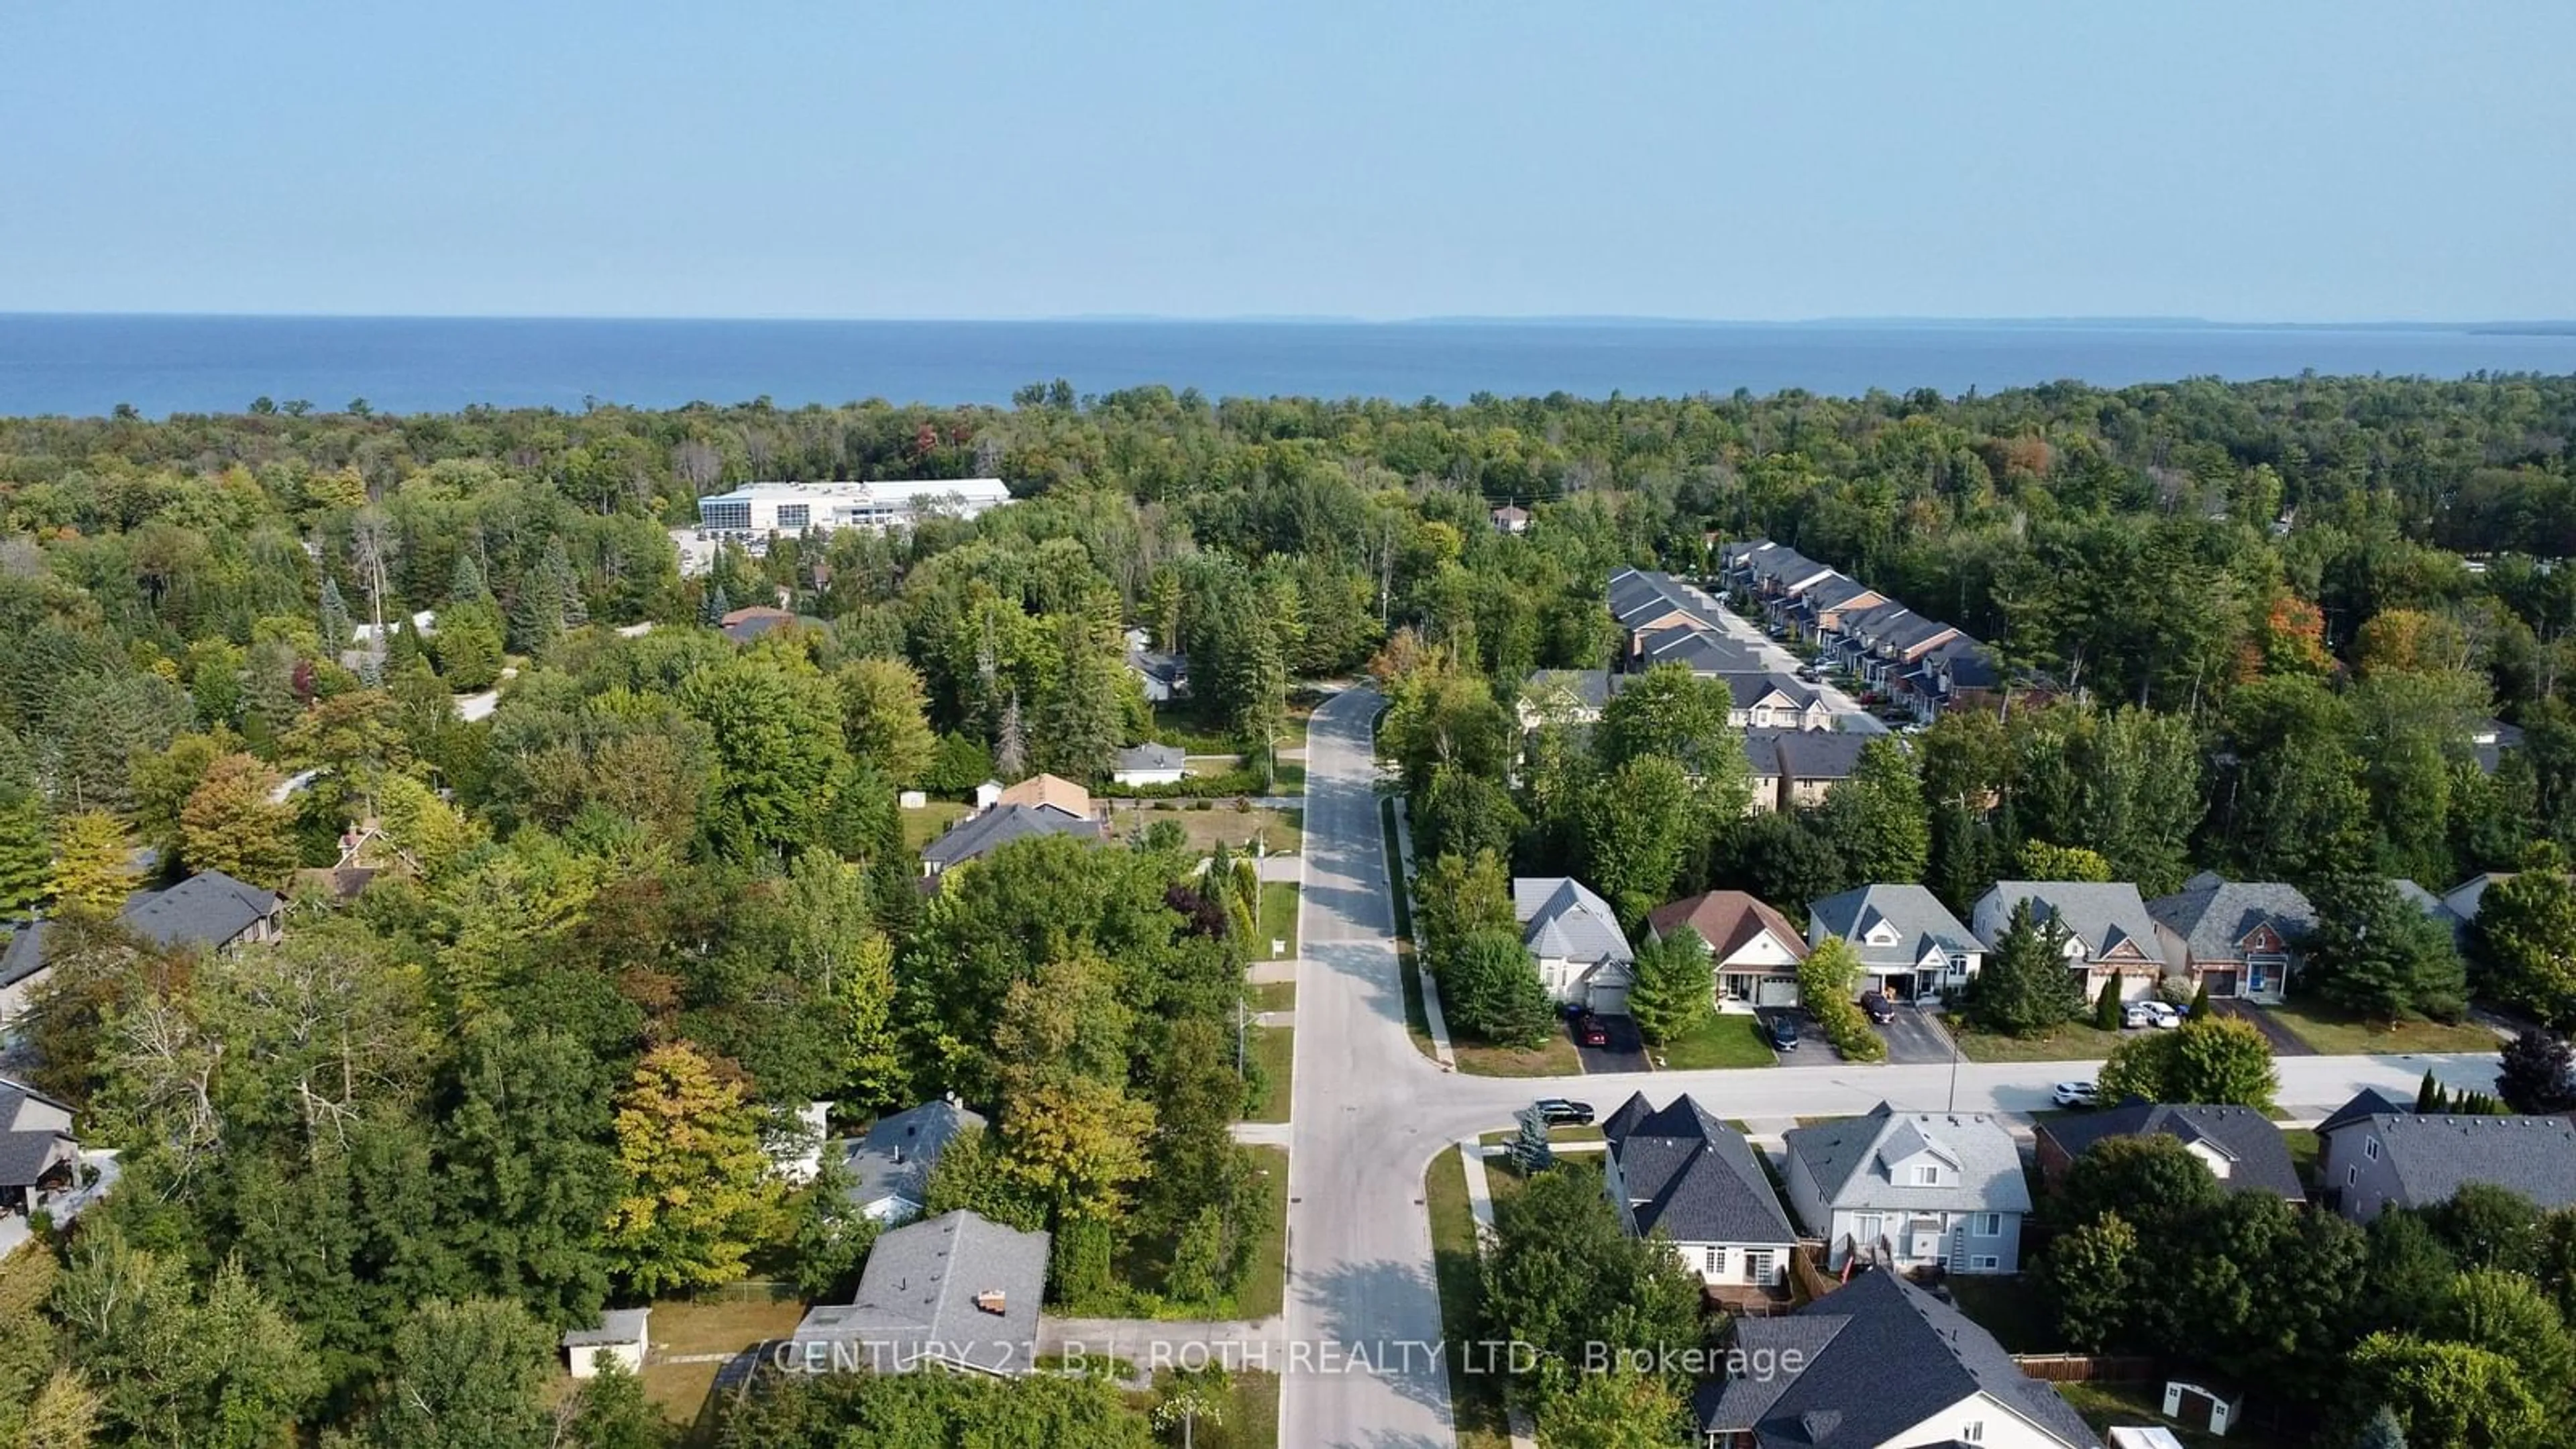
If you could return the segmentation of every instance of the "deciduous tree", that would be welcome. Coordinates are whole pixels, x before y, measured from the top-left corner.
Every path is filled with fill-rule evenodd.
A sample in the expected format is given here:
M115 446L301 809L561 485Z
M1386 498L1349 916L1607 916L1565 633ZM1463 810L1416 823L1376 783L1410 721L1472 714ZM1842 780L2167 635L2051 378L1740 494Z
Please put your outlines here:
M213 761L181 812L182 858L193 870L219 870L263 889L281 886L297 862L293 803L273 798L283 781L275 772L247 754L232 754Z
M607 1217L610 1260L638 1292L647 1294L730 1281L743 1276L745 1256L766 1229L775 1197L755 1119L738 1086L719 1077L710 1062L688 1043L671 1043L646 1053L620 1097L615 1123L619 1159L627 1185Z

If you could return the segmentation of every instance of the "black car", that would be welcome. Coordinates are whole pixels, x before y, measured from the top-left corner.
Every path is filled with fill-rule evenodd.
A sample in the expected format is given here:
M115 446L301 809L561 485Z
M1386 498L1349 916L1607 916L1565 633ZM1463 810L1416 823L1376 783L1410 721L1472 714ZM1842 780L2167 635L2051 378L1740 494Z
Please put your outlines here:
M1797 1022L1793 1016L1783 1013L1769 1016L1763 1019L1763 1030L1768 1041L1777 1050L1794 1050L1799 1044L1800 1034Z
M1860 1005L1871 1021L1881 1024L1891 1022L1894 1014L1892 1004L1882 992L1873 990L1863 994L1860 999Z
M1539 1100L1533 1104L1545 1122L1551 1125L1589 1126L1595 1121L1595 1112L1590 1103L1552 1098Z

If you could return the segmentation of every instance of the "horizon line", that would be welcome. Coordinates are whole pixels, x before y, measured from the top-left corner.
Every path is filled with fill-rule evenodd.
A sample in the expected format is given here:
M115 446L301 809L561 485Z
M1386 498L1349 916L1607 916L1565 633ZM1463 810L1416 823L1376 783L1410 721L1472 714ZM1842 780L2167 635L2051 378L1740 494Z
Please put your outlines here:
M1343 327L1478 326L1556 326L1713 328L1950 327L2117 327L2189 330L2433 330L2576 329L2576 318L2512 317L2439 319L2355 318L2329 320L2230 319L2178 314L2039 314L1995 316L1922 314L1834 315L1771 319L1568 313L1435 314L1383 317L1331 314L1228 314L1082 313L1021 316L828 316L608 313L45 310L0 309L0 320L591 323L944 326L1339 326Z

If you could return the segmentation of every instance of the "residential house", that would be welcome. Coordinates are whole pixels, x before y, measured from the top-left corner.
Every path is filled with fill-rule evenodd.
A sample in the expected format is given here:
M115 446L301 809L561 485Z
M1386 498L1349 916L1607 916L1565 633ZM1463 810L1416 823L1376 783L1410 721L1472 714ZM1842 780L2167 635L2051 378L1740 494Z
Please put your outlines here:
M1824 731L1833 728L1832 712L1819 693L1779 674L1726 674L1717 679L1730 693L1729 724L1738 729L1801 731Z
M1811 949L1830 935L1848 940L1863 965L1865 989L1877 989L1895 1000L1915 1000L1964 988L1981 970L1985 945L1926 888L1919 884L1874 884L1842 892L1811 903L1807 937Z
M1674 627L1712 631L1723 629L1723 615L1716 601L1694 587L1666 572L1624 568L1611 576L1606 594L1611 614L1631 638L1649 631Z
M1894 1272L1869 1272L1784 1316L1736 1320L1732 1376L1705 1381L1692 1400L1703 1449L2038 1449L2100 1449L2101 1442L2052 1384L2030 1377L1983 1327Z
M71 1186L79 1168L80 1148L72 1133L73 1117L69 1106L28 1086L0 1078L0 1211L23 1216L36 1202L38 1194Z
M1507 535L1518 535L1526 532L1531 521L1531 513L1510 503L1489 510L1489 523L1495 533Z
M1864 626L1861 636L1865 651L1860 661L1860 671L1869 685L1886 690L1894 677L1902 674L1933 650L1945 644L1964 637L1955 626L1911 612L1876 620Z
M2497 1116L2419 1115L2407 1110L2370 1113L2339 1113L2320 1128L2319 1182L2336 1210L2352 1221L2368 1224L2389 1208L2419 1208L2446 1202L2468 1183L2488 1183L2515 1192L2546 1210L2576 1206L2576 1127L2564 1116Z
M1999 702L2003 675L1989 647L1964 634L1959 634L1921 655L1908 670L1891 675L1884 689L1891 698L1906 705L1920 722L1928 723L1945 711L1964 708L1990 709Z
M1104 838L1103 822L1050 805L998 804L962 820L924 848L921 855L924 878L935 878L956 866L981 857L1013 841L1041 835L1061 834L1095 842Z
M2476 921L2483 896L2494 885L2510 879L2519 872L2484 872L2458 884L2442 894L2441 903L2465 928Z
M2521 748L2524 742L2524 731L2519 727L2490 717L2472 730L2468 742L2472 757L2481 771L2489 775L2496 773L2506 752Z
M49 969L47 936L52 927L41 919L9 926L5 940L0 940L0 1028L5 1028L24 1014L35 989Z
M2043 1179L2053 1185L2061 1182L2075 1160L2105 1140L2161 1135L2175 1138L2208 1167L2224 1189L2232 1193L2265 1193L2304 1203L2305 1190L2280 1127L2262 1112L2241 1106L2148 1103L2133 1099L2114 1108L2042 1119L2036 1126L2036 1154Z
M1634 954L1611 907L1591 889L1570 877L1514 878L1513 885L1515 912L1542 982L1553 1000L1607 1014L1626 1014Z
M1804 590L1837 575L1834 570L1790 548L1765 540L1729 546L1721 551L1722 575L1729 587L1741 591L1769 610L1776 603L1791 599Z
M1149 648L1151 636L1142 628L1130 628L1125 635L1127 668L1139 681L1144 698L1150 703L1164 703L1187 696L1189 689L1187 657L1177 653Z
M1521 729L1526 734L1547 725L1587 725L1597 723L1619 680L1607 670L1548 669L1535 671L1521 689L1515 708Z
M1867 1115L1792 1129L1786 1133L1788 1198L1809 1231L1827 1239L1828 1267L1839 1271L1854 1258L1899 1269L1936 1268L1959 1274L2017 1273L2022 1222L2033 1206L2017 1146L2001 1118L1984 1114L1899 1112L1883 1101Z
M2390 878L2390 884L2401 897L2451 934L2457 943L2465 944L2468 922L2453 912L2443 899L2413 880L2405 878ZM5 979L5 971L0 971L0 979Z
M1872 736L1829 730L1749 730L1744 737L1744 758L1754 762L1757 780L1766 773L1760 765L1773 764L1776 768L1768 772L1776 793L1767 808L1779 810L1811 810L1825 803L1825 795L1860 767L1860 752L1868 747ZM1757 801L1755 809L1767 807Z
M1813 642L1840 631L1845 618L1891 601L1884 595L1840 573L1831 573L1800 591L1788 610L1788 620L1801 637Z
M565 1331L560 1341L565 1353L570 1377L577 1380L596 1377L609 1363L628 1373L641 1373L649 1351L649 1308L605 1310L594 1325Z
M862 1136L832 1144L849 1179L849 1199L867 1216L885 1225L907 1222L919 1214L926 1200L929 1175L948 1146L966 1131L984 1129L985 1119L952 1100L935 1100L878 1119Z
M1660 1233L1671 1241L1684 1265L1708 1287L1774 1288L1785 1285L1798 1238L1748 1140L1685 1094L1658 1111L1636 1092L1605 1121L1605 1188L1626 1232L1641 1239Z
M1092 796L1082 785L1052 774L1039 773L1002 789L994 803L1003 806L1022 805L1052 808L1080 817L1090 818L1094 813Z
M1152 742L1116 752L1111 779L1118 785L1136 787L1171 785L1181 782L1185 771L1185 753L1180 747Z
M2241 998L2279 1004L2303 954L2303 941L2318 925L2317 913L2302 892L2287 884L2195 879L2184 891L2146 902L2146 910L2155 923L2167 973L2220 998Z
M801 617L786 609L757 605L734 609L722 615L719 621L720 631L730 640L738 644L747 644L777 629L799 622Z
M1032 1371L1041 1300L1046 1281L1050 1239L1048 1233L1016 1231L963 1209L886 1231L870 1250L853 1303L810 1309L775 1361L791 1372L906 1372L935 1368L1014 1378Z
M2067 930L2063 948L2068 968L2078 979L2087 1002L2095 1001L2105 981L2117 980L2120 1000L2137 1000L2150 996L2167 963L2155 923L2133 883L2000 881L1975 903L1970 919L1978 935L1991 950L2009 926L2015 906L2027 899L2041 924L2054 920Z
M1632 673L1658 665L1679 664L1701 678L1768 674L1773 668L1753 647L1727 635L1705 629L1670 627L1646 631L1634 636L1625 664Z
M1748 893L1730 890L1705 892L1666 903L1648 914L1646 925L1650 937L1662 941L1686 929L1694 932L1710 951L1715 997L1721 1008L1794 1007L1799 1004L1798 964L1808 955L1808 944L1781 913Z

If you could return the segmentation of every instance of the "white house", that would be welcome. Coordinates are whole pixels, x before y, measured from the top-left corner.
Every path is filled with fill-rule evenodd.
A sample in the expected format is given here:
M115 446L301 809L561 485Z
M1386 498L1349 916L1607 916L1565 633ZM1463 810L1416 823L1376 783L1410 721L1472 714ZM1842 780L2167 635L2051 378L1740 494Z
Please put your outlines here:
M630 1373L640 1373L648 1355L648 1308L606 1310L595 1326L567 1331L561 1339L570 1375L577 1380L595 1377L604 1365L612 1363Z
M1626 1014L1634 954L1611 908L1596 893L1572 878L1554 878L1515 878L1513 884L1515 911L1542 982L1553 1000L1607 1014Z
M1148 742L1119 752L1114 756L1113 781L1121 786L1155 786L1178 784L1184 776L1185 752L1177 746Z
M1811 903L1807 940L1811 947L1834 935L1851 943L1865 972L1863 989L1877 989L1895 1000L1913 1000L1962 988L1980 973L1985 946L1927 888L1912 883L1861 886Z
M2017 1145L1999 1117L1964 1113L1900 1113L1884 1101L1866 1115L1797 1128L1785 1134L1788 1164L1785 1180L1791 1204L1810 1231L1828 1239L1829 1267L1838 1271L1854 1257L1902 1269L1937 1267L1963 1274L2017 1273L2022 1220L2033 1208Z
M1808 945L1783 915L1748 893L1737 891L1709 891L1667 903L1648 914L1646 925L1650 936L1661 941L1689 929L1710 951L1714 995L1720 1010L1748 1011L1756 1007L1794 1007L1800 1004L1797 968L1808 954Z
M880 531L908 529L924 519L938 517L969 519L1012 500L1007 487L998 478L953 480L895 480L872 482L756 482L699 499L699 532L712 539L765 540L773 534L856 528Z
M1605 1188L1627 1233L1642 1238L1661 1233L1672 1242L1683 1264L1709 1286L1729 1285L1768 1288L1785 1284L1798 1237L1744 1135L1714 1117L1686 1093L1659 1111L1637 1092L1605 1121Z
M922 1212L929 1177L946 1147L965 1131L983 1129L985 1119L950 1100L933 1101L877 1120L862 1137L835 1144L850 1179L849 1198L866 1215L887 1226L908 1221Z

